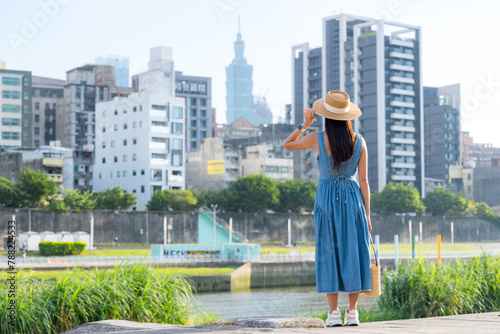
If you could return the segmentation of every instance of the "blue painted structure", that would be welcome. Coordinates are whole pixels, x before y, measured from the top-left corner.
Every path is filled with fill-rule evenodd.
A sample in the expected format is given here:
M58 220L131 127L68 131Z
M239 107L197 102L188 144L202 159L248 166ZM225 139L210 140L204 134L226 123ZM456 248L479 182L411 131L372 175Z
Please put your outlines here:
M213 244L213 214L208 213L204 212L200 212L198 215L198 244ZM218 222L216 222L216 243L229 243L229 226L225 226L225 224L221 224ZM239 243L244 242L233 233L232 240L233 243Z
M260 258L260 244L237 243L239 244L178 244L156 245L152 245L151 252L152 262L166 262L171 261L176 262L199 261L258 261Z

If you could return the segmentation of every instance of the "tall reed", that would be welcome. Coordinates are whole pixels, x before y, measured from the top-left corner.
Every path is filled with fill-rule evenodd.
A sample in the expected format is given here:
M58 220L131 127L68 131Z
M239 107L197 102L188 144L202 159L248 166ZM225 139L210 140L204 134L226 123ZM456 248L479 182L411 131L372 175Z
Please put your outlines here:
M381 310L396 311L400 313L400 318L416 318L496 311L500 309L500 258L484 254L482 256L454 262L448 262L440 266L435 263L423 263L421 259L410 262L406 265L401 265L395 270L385 272L383 279L382 294L378 300L378 305Z
M29 275L18 275L17 288L17 312L16 329L7 324L9 320L5 311L8 301L7 290L3 279L0 285L0 333L58 333L88 322L109 319L117 319L146 322L178 324L186 324L192 309L190 304L191 290L189 285L182 277L174 276L163 276L144 265L118 265L112 270L84 270L77 268L71 270L54 280L40 280L34 279Z

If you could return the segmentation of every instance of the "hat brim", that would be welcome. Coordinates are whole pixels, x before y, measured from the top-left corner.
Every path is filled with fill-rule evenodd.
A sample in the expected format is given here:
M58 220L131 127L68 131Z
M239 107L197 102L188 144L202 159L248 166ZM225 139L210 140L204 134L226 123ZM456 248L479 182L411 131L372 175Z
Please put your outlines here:
M325 97L317 100L313 103L313 107L315 110L315 114L327 118L335 120L352 120L356 119L362 115L361 111L359 107L355 104L351 102L350 103L349 111L345 113L341 114L329 111L324 107Z

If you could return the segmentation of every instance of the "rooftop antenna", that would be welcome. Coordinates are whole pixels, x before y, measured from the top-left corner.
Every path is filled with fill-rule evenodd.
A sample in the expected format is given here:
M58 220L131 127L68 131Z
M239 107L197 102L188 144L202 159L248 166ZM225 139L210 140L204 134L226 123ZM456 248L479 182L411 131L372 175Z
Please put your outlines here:
M241 34L240 27L240 15L238 15L238 34Z

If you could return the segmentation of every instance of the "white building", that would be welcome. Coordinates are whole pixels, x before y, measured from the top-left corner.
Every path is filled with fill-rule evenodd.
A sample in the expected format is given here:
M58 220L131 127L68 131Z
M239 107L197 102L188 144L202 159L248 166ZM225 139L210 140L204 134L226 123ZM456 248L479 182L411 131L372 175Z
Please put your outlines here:
M159 190L185 189L184 142L185 128L184 113L185 100L174 96L174 72L171 52L165 52L165 47L151 49L150 71L140 74L139 92L133 94L126 98L118 97L111 101L96 104L96 132L95 161L93 177L94 192L100 191L117 185L135 195L138 203L134 210L144 210L154 191ZM164 73L160 77L157 73Z
M242 172L243 176L246 176L254 174L262 174L265 176L278 181L283 180L293 180L293 158L281 158L274 154L273 153L273 145L261 144L259 145L246 146L246 158L242 160Z

